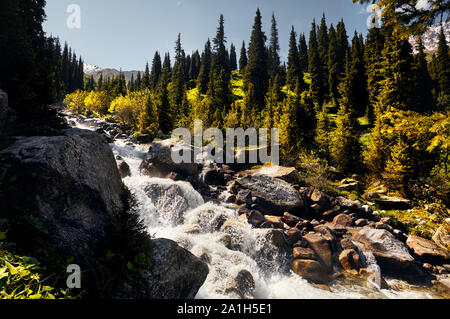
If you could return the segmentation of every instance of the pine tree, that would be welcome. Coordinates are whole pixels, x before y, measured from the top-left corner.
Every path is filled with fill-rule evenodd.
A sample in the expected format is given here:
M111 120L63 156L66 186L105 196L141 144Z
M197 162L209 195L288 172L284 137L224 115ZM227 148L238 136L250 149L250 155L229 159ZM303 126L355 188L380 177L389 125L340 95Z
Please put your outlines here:
M253 84L258 104L258 112L264 108L264 100L269 84L269 77L267 69L267 52L265 47L266 37L262 29L262 17L259 9L258 8L255 18L250 42L248 52L248 64L246 68L245 85L247 89L250 82Z
M337 25L336 29L337 51L338 70L336 71L340 74L341 74L345 72L345 61L346 55L349 49L349 45L347 33L345 25L343 20L341 20Z
M246 93L244 97L241 109L241 116L240 123L241 127L245 129L257 126L258 102L253 84L250 82Z
M169 94L167 87L169 74L167 72L163 72L163 74L157 86L156 93L156 107L158 116L159 124L159 128L163 133L168 134L173 129L172 123L170 107Z
M367 117L371 126L375 125L376 115L376 107L381 89L381 81L384 79L381 70L381 65L383 60L382 53L384 46L384 37L380 29L375 27L370 29L366 40L365 59L368 90L368 104Z
M245 70L246 67L248 63L246 47L245 42L244 40L243 42L240 54L239 67L241 71Z
M317 114L317 124L315 140L318 149L319 155L327 160L330 160L331 152L331 139L330 135L331 127L330 119L328 113L328 109L326 105L323 105L321 109Z
M308 54L309 60L308 67L311 78L310 90L315 103L316 102L320 107L324 103L325 97L325 80L323 76L323 73L318 46L317 40L316 25L313 21L312 28L310 33Z
M324 79L323 84L325 85L324 90L325 94L329 93L328 83L327 78L328 80L328 57L329 43L328 28L327 28L325 15L324 13L321 22L318 33L318 48L320 60L320 64L322 73L322 78Z
M150 76L150 87L151 89L155 89L158 83L162 73L162 64L161 57L158 51L156 51L153 59Z
M198 78L198 87L201 94L206 94L207 91L210 78L209 79L211 68L211 60L212 56L211 47L211 43L209 38L207 42L206 42L204 51L202 55L200 72Z
M299 51L300 67L303 72L307 72L308 70L308 49L306 39L304 34L303 33L300 35L299 44Z
M163 64L163 72L164 72L169 75L172 71L172 67L171 63L170 54L166 52L165 57Z
M150 89L151 87L151 80L150 75L149 64L147 63L146 65L144 74L142 78L142 89Z
M136 83L135 88L136 86L136 90L140 90L142 86L142 81L141 74L139 71L137 74Z
M438 106L442 110L448 109L450 104L450 64L449 49L444 32L443 27L441 27L439 39L438 49L437 56L437 76L439 88Z
M435 108L432 94L433 86L432 80L428 70L428 63L426 59L425 49L423 44L422 37L419 37L418 46L418 52L414 58L414 66L413 68L414 78L410 79L413 80L415 86L414 91L416 95L415 101L416 103L416 108L419 112L424 113L433 111Z
M97 88L97 92L98 90L99 92L104 90L104 86L102 85L104 85L103 80L103 74L101 73L99 77ZM138 86L137 88L139 88Z
M227 50L226 49L226 39L224 27L224 18L222 14L219 19L219 26L217 30L216 36L213 40L213 44L214 44L213 48L212 63L212 71L217 72L224 70L227 76L229 77L230 67L229 67Z
M279 38L276 18L274 12L272 15L271 37L270 39L268 51L268 61L269 75L272 80L274 79L281 63L279 52L280 51Z
M351 71L353 74L354 85L353 86L353 95L355 99L355 104L357 115L361 117L365 115L367 110L368 98L367 79L365 66L364 53L364 46L362 38L358 36L356 31L352 42L351 55Z
M328 63L328 71L329 69L328 83L330 90L330 94L334 102L338 105L339 97L339 92L338 88L340 81L341 74L339 72L338 49L338 45L335 28L331 24L329 31L329 40Z
M297 36L293 26L292 27L290 38L289 51L288 56L287 79L287 84L290 90L294 91L298 84L301 92L306 88L306 84L304 82L303 77L303 73L300 66L300 60L298 52L298 49L296 41Z
M340 107L337 118L336 129L334 133L334 140L332 152L332 156L337 166L338 170L346 173L349 172L354 172L356 168L360 167L361 159L361 146L359 142L359 137L357 107L357 101L353 93L355 89L356 72L351 66L350 56L347 54L346 63L346 71L345 76L342 81L339 88L341 97L340 103Z
M233 71L237 70L237 58L236 49L234 45L235 44L231 44L230 53L230 67L231 71Z

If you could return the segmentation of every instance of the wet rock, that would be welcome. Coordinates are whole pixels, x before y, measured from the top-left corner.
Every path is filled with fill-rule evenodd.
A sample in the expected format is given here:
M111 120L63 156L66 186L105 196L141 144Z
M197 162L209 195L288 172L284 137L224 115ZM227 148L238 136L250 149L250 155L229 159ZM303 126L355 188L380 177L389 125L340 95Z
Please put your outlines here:
M359 270L360 268L360 257L357 251L356 251L352 249L345 249L339 256L339 260L344 270Z
M302 238L302 234L300 230L296 228L291 228L285 232L286 236L289 240L291 243L295 243L301 239Z
M375 228L378 229L383 229L389 231L391 233L395 232L394 231L393 227L388 224L381 222L379 222L375 224Z
M204 183L208 185L212 185L223 186L225 185L224 173L221 169L205 167L199 175L199 180Z
M208 265L193 255L188 251L178 246L175 242L165 239L153 239L149 255L152 265L149 271L148 285L146 288L146 298L163 299L193 299L205 281L209 272Z
M117 163L117 164L119 171L120 175L122 179L127 177L131 176L131 171L129 166L126 162L122 160L118 160Z
M438 287L438 289L448 294L450 294L450 277L442 276L438 276L436 283Z
M312 249L308 248L299 247L295 247L293 250L293 255L294 259L304 259L317 260L317 257L315 253Z
M252 210L248 216L248 223L254 226L258 226L265 222L265 218L263 214L257 211Z
M363 268L359 271L360 276L365 279L370 283L376 286L377 288L382 289L390 289L390 287L380 272L375 269Z
M322 235L315 233L308 233L304 237L308 244L316 254L321 262L329 273L333 270L332 252L329 240L325 239Z
M310 197L313 202L320 207L324 209L326 209L330 206L329 201L329 196L317 189L316 190L315 188Z
M261 212L270 215L276 214L274 215L282 214L285 212L291 212L303 207L303 201L298 191L293 188L290 184L282 180L263 175L257 175L253 176L247 176L239 179L238 182L243 188L250 190L253 196L256 197L256 205Z
M450 253L443 249L433 242L429 240L413 235L410 235L407 240L406 244L413 250L415 254L419 256L421 260L426 261L432 263L439 263L441 264L445 262L450 261Z
M345 191L349 192L358 191L361 187L360 183L358 182L353 182L351 183L345 184L337 186L337 189L341 191Z
M331 280L326 269L322 264L317 261L313 260L301 259L296 259L293 263L293 271L305 279L311 281L315 283L325 284L330 282Z
M335 217L335 216L341 212L341 207L339 206L334 206L334 207L323 213L324 218L330 220Z
M408 248L391 233L387 230L373 229L365 227L352 237L357 241L363 244L365 248L372 252L381 268L382 272L398 277L403 278L411 282L420 282L428 279L426 274L418 263L414 259L409 252Z
M146 159L142 163L140 167L142 172L152 177L166 177L171 172L176 172L183 176L197 176L199 169L199 165L192 160L190 163L175 163L172 159L172 152L191 152L193 155L193 147L184 143L178 139L170 139L166 140L153 142L149 149L149 153Z
M244 189L239 191L236 197L236 204L239 205L244 204L248 207L251 207L252 203L252 195L251 191Z
M265 221L270 223L274 225L275 227L280 228L284 228L284 222L283 222L281 217L273 216L265 216Z
M337 197L336 200L338 205L344 210L356 211L360 211L362 210L362 206L361 202L357 200L355 201L342 197Z
M283 216L285 223L292 227L298 224L301 220L299 217L293 215L286 212L285 212Z
M248 175L265 175L273 178L277 178L285 181L291 183L291 182L295 182L298 175L296 168L292 167L284 167L273 165L274 166L264 167L255 170L251 170L243 172L243 174Z
M276 248L283 249L283 250L287 248L287 242L283 231L279 229L258 229L257 232L262 238L276 247Z
M340 242L342 249L347 250L355 250L357 249L355 245L349 237L344 237Z

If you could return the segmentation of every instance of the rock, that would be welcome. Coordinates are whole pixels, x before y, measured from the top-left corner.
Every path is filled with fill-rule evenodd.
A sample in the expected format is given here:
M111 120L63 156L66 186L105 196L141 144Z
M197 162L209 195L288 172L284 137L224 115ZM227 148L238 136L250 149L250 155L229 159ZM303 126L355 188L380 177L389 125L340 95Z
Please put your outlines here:
M359 272L360 276L367 280L370 283L374 285L379 289L390 289L389 285L378 270L370 268L361 268Z
M286 236L289 240L291 243L295 243L299 241L302 237L302 234L300 230L294 227L290 229L285 232Z
M378 229L383 229L389 231L391 233L395 232L394 231L393 227L387 224L382 222L379 222L375 224L375 228Z
M299 217L293 215L286 212L285 212L283 216L285 223L292 227L298 224L301 220Z
M450 294L450 277L439 276L438 275L437 280L438 289L448 294Z
M192 161L189 163L181 163L179 164L172 161L172 152L192 152L193 155L193 147L184 143L180 140L175 138L166 140L153 142L149 149L149 153L146 159L142 163L140 167L142 172L152 177L166 177L170 172L175 172L185 177L190 176L196 176L199 171L199 166L196 162L195 164L192 155Z
M284 222L283 222L281 217L273 216L265 216L265 221L271 223L276 227L279 228L284 228Z
M199 180L204 183L208 185L224 186L225 185L224 172L221 170L217 168L213 168L205 167L199 175Z
M334 206L334 207L323 213L324 218L327 218L329 220L333 218L338 214L340 213L341 209L341 207L339 206Z
M336 216L333 221L332 224L334 228L347 228L351 227L353 223L353 219L351 216L343 214Z
M120 175L122 179L127 177L131 176L131 171L129 166L126 162L122 160L118 160L117 163L117 164L119 171Z
M381 196L381 197L374 199L375 203L382 209L389 210L407 210L412 208L411 203L409 200L404 199L395 197Z
M138 144L148 144L152 142L153 138L153 136L146 134L141 134L136 137L136 140Z
M446 221L436 232L432 239L438 245L442 248L447 250L448 252L450 249L450 223Z
M194 299L198 291L205 281L209 272L208 265L193 255L188 251L178 246L175 242L165 239L153 239L149 255L152 265L149 272L148 285L146 288L145 298L160 299Z
M298 175L296 168L292 167L283 167L275 165L271 165L273 166L258 168L260 169L246 171L242 172L242 174L247 175L265 175L273 178L277 178L285 181L291 183L291 182L295 182Z
M360 268L360 257L358 253L355 250L351 249L345 249L339 256L339 260L344 270L359 270Z
M9 106L8 101L8 96L5 92L0 89L0 129L3 129L6 123L9 116L12 112L12 111Z
M354 182L346 184L345 184L338 186L337 185L337 189L341 191L345 191L350 192L357 191L359 190L361 186L359 182Z
M368 221L365 219L359 219L355 222L355 226L358 227L363 227L368 225Z
M323 264L326 270L330 273L332 272L333 268L332 251L330 246L330 242L321 235L316 233L308 233L304 237L308 244L312 249L318 257L319 261Z
M410 247L414 252L417 255L424 261L436 264L436 263L441 264L450 261L450 253L440 247L435 243L431 241L411 234L408 238L406 243L408 247Z
M368 192L365 196L366 199L369 200L375 200L380 198L380 194L377 192Z
M329 201L329 197L318 189L314 189L310 197L313 202L321 208L326 209L330 206Z
M294 259L304 259L317 260L317 257L315 253L312 249L308 248L299 247L295 247L293 250L293 255Z
M249 215L248 216L248 223L254 226L258 226L263 223L265 222L265 218L263 214L257 211L251 211Z
M345 237L340 241L342 249L347 250L356 250L357 248L349 237Z
M92 257L106 240L113 221L118 221L123 213L123 203L124 187L111 149L102 136L92 131L76 129L66 129L56 136L40 136L19 138L11 145L0 152L0 171L6 171L6 180L11 181L6 188L2 188L2 195L0 199L0 218L21 219L28 218L29 211L33 212L33 219L42 222L41 229L48 234L45 244L62 252L66 255Z
M287 248L287 244L285 236L283 231L279 229L258 229L257 232L260 237L262 237L268 242L275 246L276 248L281 249L285 249Z
M330 282L331 280L329 276L327 271L322 264L317 261L313 260L301 259L296 259L293 263L293 271L305 279L311 281L315 283L325 284Z
M158 214L165 216L167 220L175 224L179 224L183 222L184 213L190 210L198 207L204 204L204 202L200 194L195 191L189 183L183 182L176 182L167 180L151 179L143 187L146 194L151 200L156 209Z
M343 210L358 211L362 210L362 206L361 202L357 200L355 201L354 201L341 196L336 198L337 203Z
M236 204L239 205L244 204L248 207L251 207L252 203L252 195L251 191L244 189L239 191L236 197Z
M235 278L234 277L235 286L233 290L238 293L241 298L248 298L252 297L252 295L256 287L256 285L254 279L252 275L249 271L245 270L241 270L241 272L240 270Z
M288 183L282 180L263 175L255 175L253 176L247 176L239 179L238 182L243 188L250 190L252 194L256 199L255 203L261 212L269 215L273 214L280 215L286 212L291 212L303 207L303 201L298 191Z
M407 247L394 236L393 234L386 230L374 229L366 227L359 231L353 238L364 245L365 249L368 249L375 257L383 273L391 274L391 275L404 278L409 281L414 282L418 282L426 280L426 274L423 270L410 254Z

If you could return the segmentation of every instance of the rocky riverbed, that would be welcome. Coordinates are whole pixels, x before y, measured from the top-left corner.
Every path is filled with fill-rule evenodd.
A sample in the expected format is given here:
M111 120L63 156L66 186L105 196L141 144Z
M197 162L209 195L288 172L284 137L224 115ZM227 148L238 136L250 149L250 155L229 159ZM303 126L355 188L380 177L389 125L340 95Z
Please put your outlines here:
M176 140L149 141L147 137L130 137L130 130L116 123L108 123L101 119L68 116L71 125L96 131L107 139L116 157L117 164L124 182L136 199L136 207L149 232L159 237L172 239L209 266L209 274L196 298L447 298L449 291L450 253L443 247L443 241L448 240L448 226L444 225L438 239L433 241L406 234L395 226L389 218L380 218L380 214L360 202L341 197L333 197L316 189L297 186L298 174L294 168L272 167L249 171L241 171L235 167L211 163L174 165L169 159L172 147L189 147ZM382 198L382 205L406 205L393 198Z

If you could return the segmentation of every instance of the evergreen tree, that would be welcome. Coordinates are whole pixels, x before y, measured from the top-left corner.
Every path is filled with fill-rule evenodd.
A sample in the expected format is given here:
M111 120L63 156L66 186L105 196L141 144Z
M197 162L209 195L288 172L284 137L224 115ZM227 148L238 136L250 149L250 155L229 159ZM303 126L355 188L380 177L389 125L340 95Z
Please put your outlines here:
M162 64L161 57L158 51L156 51L153 59L150 76L150 88L155 89L158 83L162 73Z
M428 64L426 58L425 49L423 44L422 37L419 37L418 46L418 52L414 58L414 65L413 70L414 76L413 80L415 86L414 91L416 95L415 101L417 106L415 106L418 111L423 113L433 111L435 108L432 94L433 86L432 80L428 70Z
M369 30L366 41L365 57L368 91L368 106L367 115L370 125L374 126L376 117L376 107L381 89L381 82L383 78L382 72L380 72L383 59L382 54L384 46L384 37L381 29L374 27Z
M448 109L450 104L450 64L449 49L444 32L443 27L441 27L439 38L438 50L437 55L437 76L439 88L438 105L441 110Z
M99 77L98 83L97 86L97 91L103 91L104 89L103 84L104 86L103 79L103 74L101 73ZM135 87L138 88L139 88L139 86Z
M318 46L317 38L316 27L315 21L313 21L312 28L310 33L308 54L309 60L308 67L311 79L310 90L314 101L320 106L324 103L326 93L325 88L323 73Z
M293 26L292 28L290 38L289 51L288 56L287 79L287 84L290 90L294 91L297 85L299 85L300 92L304 90L306 86L303 79L303 73L300 66L300 61L296 39L297 37Z
M355 104L356 110L358 116L364 116L366 113L368 101L367 80L364 57L364 45L362 42L362 38L358 36L356 31L352 42L351 55L351 71L353 75L354 84L353 87L353 95L355 100Z
M162 76L157 86L156 93L156 106L159 123L159 129L165 134L170 133L173 127L172 124L171 113L170 108L169 93L167 88L169 75L167 72L163 72Z
M206 94L208 87L208 86L210 79L209 79L211 68L211 58L212 60L211 43L209 38L207 42L206 42L201 61L201 66L198 78L198 87L201 94Z
M308 70L308 49L306 39L304 34L303 33L300 35L299 44L299 51L300 67L303 72L307 72Z
M272 15L271 37L270 39L268 51L268 59L269 75L272 80L274 79L281 63L279 52L280 51L279 38L277 24L274 12Z
M151 87L151 80L150 75L149 64L147 63L146 65L144 74L142 78L142 89L150 89Z
M240 70L243 71L246 67L248 63L246 47L245 42L244 40L243 42L240 55L239 66Z
M258 104L258 111L262 110L264 106L264 100L269 84L269 77L267 69L267 52L265 47L266 37L262 29L262 17L259 9L258 8L255 18L250 42L248 52L248 64L246 68L245 83L247 89L250 82L253 84Z
M325 96L329 92L328 81L328 59L329 43L329 39L328 30L326 22L325 14L324 13L321 22L318 33L318 48L323 81Z
M230 65L231 71L233 71L237 70L237 57L235 45L231 44L230 53Z
M135 88L136 86L136 90L140 90L142 86L142 83L141 74L139 71L137 74Z
M163 64L163 71L169 74L172 72L172 67L171 63L170 54L166 52L165 57Z
M340 75L345 72L345 61L346 55L349 49L349 45L347 33L345 25L343 20L341 20L337 25L336 29L337 51L338 70L337 71Z
M228 61L228 54L226 48L226 40L224 26L224 18L222 14L219 19L219 26L217 30L216 36L213 40L214 48L213 46L212 65L212 72L219 72L224 69L227 77L229 77L230 68Z
M328 83L330 90L330 94L333 101L337 104L339 100L339 92L338 88L340 81L341 74L339 72L338 49L338 45L337 41L336 32L332 24L329 30L329 40L328 63L328 71L329 69Z
M200 71L201 63L201 58L199 53L197 49L193 54L192 56L190 68L189 73L189 78L190 80L197 79Z
M336 127L336 131L334 133L334 140L332 152L332 156L339 170L346 173L355 171L355 168L360 167L361 159L361 146L359 142L358 118L357 109L357 100L354 95L357 72L351 66L350 56L347 56L346 61L346 73L340 85L340 94L341 98Z
M330 119L328 113L328 109L326 105L323 105L321 109L317 114L317 124L315 140L318 150L320 156L330 161L331 151L331 139L330 135L331 127Z

